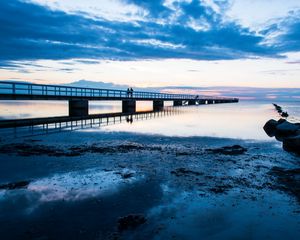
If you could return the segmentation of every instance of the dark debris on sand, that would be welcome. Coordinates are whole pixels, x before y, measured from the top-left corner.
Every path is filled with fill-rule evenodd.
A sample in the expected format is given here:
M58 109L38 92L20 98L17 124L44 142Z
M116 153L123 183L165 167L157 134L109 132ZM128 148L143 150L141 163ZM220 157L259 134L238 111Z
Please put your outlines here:
M59 157L64 156L72 156L75 154L74 153L66 151L65 150L54 147L48 146L35 144L18 143L14 144L0 145L0 153L5 154L15 154L21 156L28 156L43 155Z
M292 169L286 169L279 167L273 167L269 174L275 177L279 185L274 185L273 188L289 193L296 197L299 202L300 202L300 168Z
M235 145L231 146L227 146L219 148L211 149L207 149L205 150L209 153L215 154L232 155L239 155L244 154L247 150L247 149L239 145Z
M178 177L191 175L198 176L203 175L203 173L191 170L184 168L178 168L176 169L172 171L171 170L171 174L172 174Z
M118 229L119 231L132 230L144 224L147 220L144 215L140 214L130 214L130 215L123 217L119 218L118 223Z
M234 187L228 184L226 185L218 185L209 189L209 191L216 194L220 194L225 193L229 190L233 188Z
M24 188L27 188L28 184L29 186L30 181L18 181L20 182L9 183L0 185L0 190L12 190Z
M101 153L105 154L114 153L126 153L134 151L147 151L145 150L152 151L160 151L163 149L160 147L152 146L148 146L140 144L132 143L127 143L129 144L124 144L109 146L100 146L96 145L86 146L72 147L68 149L71 151L81 153L87 153L85 152L94 153Z
M114 154L117 153L126 153L134 151L161 151L162 149L161 147L153 146L149 146L132 143L116 145L108 146L100 146L95 144L88 146L80 146L65 148L67 149L37 144L17 143L15 144L8 144L0 146L0 154L13 154L21 156L33 156L44 155L57 157L61 157L66 156L64 157L80 156L86 153Z

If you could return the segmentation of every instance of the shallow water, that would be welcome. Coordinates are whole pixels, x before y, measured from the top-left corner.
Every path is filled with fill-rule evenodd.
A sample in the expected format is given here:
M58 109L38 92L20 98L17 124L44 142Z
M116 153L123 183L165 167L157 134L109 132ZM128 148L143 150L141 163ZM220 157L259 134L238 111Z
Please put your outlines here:
M264 133L262 127L270 118L279 119L280 117L271 102L242 101L238 103L226 104L205 105L182 107L177 108L179 114L172 114L168 116L158 118L154 118L148 121L135 121L131 124L125 121L119 124L102 127L99 131L112 131L116 132L121 131L136 133L151 134L159 134L167 136L182 136L186 137L193 136L205 136L246 139L263 140L269 140L268 136ZM67 102L12 102L0 102L0 116L4 119L28 118L54 116L64 116L68 115ZM90 113L94 114L98 113L121 112L121 102L96 102L90 101ZM290 116L288 120L297 123L300 119L300 113L299 102L282 102L276 102L283 107L283 110L289 112ZM152 102L138 102L137 107L138 111L152 110ZM95 127L92 131L98 131ZM166 105L171 105L169 101Z
M19 155L16 149L5 155L0 153L0 184L22 180L30 180L29 186L23 189L9 190L0 190L0 235L6 239L156 239L262 239L299 239L300 229L300 206L293 194L281 191L277 183L268 173L274 166L293 168L297 166L297 158L283 151L272 142L244 141L237 139L229 139L198 137L172 137L147 135L133 133L97 132L71 132L32 138L32 143L66 150L70 147L84 148L89 146L110 149L109 151L83 152L77 157L56 157L41 153L27 156ZM118 219L129 214L142 214L148 219L145 225L126 231L118 231ZM229 156L209 153L205 150L227 145L240 144L248 150L245 154ZM174 174L175 169L189 169L188 173ZM125 173L131 173L133 177L125 178L121 176ZM135 148L118 148L113 146L132 146ZM120 238L111 238L115 234Z

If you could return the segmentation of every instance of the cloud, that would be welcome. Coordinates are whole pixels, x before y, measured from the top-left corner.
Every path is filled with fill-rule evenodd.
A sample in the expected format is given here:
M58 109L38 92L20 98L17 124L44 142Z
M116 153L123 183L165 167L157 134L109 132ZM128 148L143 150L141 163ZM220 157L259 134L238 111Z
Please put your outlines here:
M161 0L148 1L144 0L121 0L128 4L132 4L148 12L146 19L127 22L103 19L99 15L96 19L73 13L69 13L28 2L13 0L0 2L1 13L0 18L0 67L11 66L13 62L18 61L48 59L52 60L75 59L92 59L99 60L103 59L116 60L160 59L173 58L182 58L200 60L218 60L260 57L279 57L278 53L282 52L269 45L264 45L264 36L258 35L234 22L224 21L220 9L224 8L224 1L214 1L214 5L209 4L205 1L194 0L190 1L168 1L169 4ZM285 37L291 41L299 35L296 24ZM218 2L220 6L218 12L216 8Z
M300 16L299 18L300 11L296 11L291 13L289 18L282 22L285 27L286 31L278 37L278 40L281 44L282 51L292 51L290 52L296 51L300 51Z
M276 21L280 18L285 18L289 12L300 8L300 4L299 0L239 0L229 0L229 2L232 2L230 7L226 13L231 19L235 19L241 23L244 26L250 27L257 30L261 30L265 26L269 25L271 22Z
M281 18L277 19L275 23L274 22L261 31L260 30L260 34L264 35L265 40L264 40L267 45L272 45L273 47L279 54L291 52L299 52L300 50L300 10L290 12L288 16Z
M146 0L121 0L126 3L130 3L138 6L148 11L149 15L153 16L154 17L162 17L164 14L165 16L171 13L171 9L170 9L164 5L164 0L150 0L152 1Z
M80 15L91 18L96 19L99 17L111 20L125 21L141 19L144 14L141 9L132 4L125 4L118 0L100 0L102 1L96 0L21 0L24 2L34 3L43 6L47 7L53 10L60 10L68 13Z

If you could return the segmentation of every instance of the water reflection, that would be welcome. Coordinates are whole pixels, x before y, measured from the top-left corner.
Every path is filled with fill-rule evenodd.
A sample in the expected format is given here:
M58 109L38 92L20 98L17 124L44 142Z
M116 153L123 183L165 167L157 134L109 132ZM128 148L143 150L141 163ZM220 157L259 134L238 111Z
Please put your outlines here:
M27 118L40 117L63 116L68 115L68 105L67 101L0 101L0 119L14 119Z
M128 132L134 132L146 134L157 134L169 136L182 136L186 137L195 136L201 136L218 137L231 138L250 139L269 140L262 128L265 122L272 117L276 117L276 114L271 103L261 102L241 102L237 104L218 104L194 106L182 107L180 110L182 114L172 116L172 118L154 119L148 122L138 122L129 127L127 124L123 123L116 126L107 126L101 129L106 131L115 132L121 131Z
M64 116L68 115L68 101L19 101L13 100L15 101L0 101L0 119L8 119L39 118L43 117ZM89 101L89 114L111 113L122 112L122 101ZM137 111L153 111L152 101L137 101L137 106L136 104ZM170 103L166 103L165 106L170 106Z
M89 198L95 197L101 195L106 195L117 191L119 187L121 187L122 183L132 183L138 180L135 176L128 179L122 179L122 174L128 173L133 174L136 172L124 168L122 172L110 171L104 171L100 169L90 169L83 172L71 172L63 174L58 174L53 176L49 178L40 179L31 183L28 187L28 191L39 196L39 202L48 202L61 200L68 201L79 201L84 199Z
M261 127L271 118L277 119L279 117L272 104L272 101L267 102L251 101L241 101L240 103L230 104L212 104L208 105L192 106L180 108L180 115L172 115L171 119L167 118L153 119L147 122L136 122L135 118L125 117L120 121L117 119L110 119L108 124L101 123L101 131L119 132L120 131L149 134L159 134L169 136L182 136L186 137L193 136L203 136L263 140L269 140ZM46 117L55 116L64 116L68 115L68 108L66 102L57 102L54 104L51 102L40 102L28 101L24 103L17 102L0 102L0 116L4 119L21 117L25 118L40 117L47 113ZM92 115L106 112L113 113L121 112L121 102L91 101L89 110ZM300 116L299 102L281 102L277 101L276 103L281 105L291 115L288 119L292 122L299 122ZM152 110L152 102L137 102L137 110L147 112ZM92 125L88 119L79 124L81 129L87 128L87 125ZM72 130L78 126L63 124L62 128ZM50 131L45 125L44 132ZM28 135L29 129L23 129ZM19 104L25 104L21 109ZM164 105L171 105L167 101ZM112 124L116 122L120 123L118 125ZM147 119L147 115L143 118ZM127 123L134 123L129 125Z
M129 113L115 112L117 113L96 114L92 114L85 117L72 117L66 116L60 117L38 118L27 119L9 120L4 120L0 121L1 135L9 137L21 137L38 135L54 133L65 131L81 130L85 129L94 128L99 128L105 126L114 125L124 123L128 125L128 123L131 124L135 122L174 115L179 114L181 108L166 107L160 111L147 111L137 112L133 114Z
M207 196L202 196L201 192L197 191L181 192L176 189L168 188L168 191L164 191L164 196L163 203L150 210L148 215L151 222L163 227L159 232L159 236L151 236L153 229L149 227L146 231L151 237L151 239L171 239L170 236L179 236L180 239L189 239L193 240L202 239L283 239L297 239L297 237L290 233L299 233L299 228L298 217L296 214L291 216L290 213L294 211L294 207L290 205L288 197L280 193L265 191L260 193L264 198L260 201L244 198L239 191L232 191L227 194L223 194ZM276 206L273 210L269 206Z

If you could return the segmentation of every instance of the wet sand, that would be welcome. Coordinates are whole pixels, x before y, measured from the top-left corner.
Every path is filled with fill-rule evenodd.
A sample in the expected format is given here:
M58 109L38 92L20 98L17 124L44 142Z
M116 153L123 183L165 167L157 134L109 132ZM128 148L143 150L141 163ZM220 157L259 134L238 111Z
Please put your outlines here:
M235 139L200 137L171 137L128 133L90 132L69 132L46 136L37 136L30 139L8 142L2 138L0 145L0 239L196 239L300 239L300 199L299 195L300 167L299 158L282 150L280 144L274 141L251 141Z

